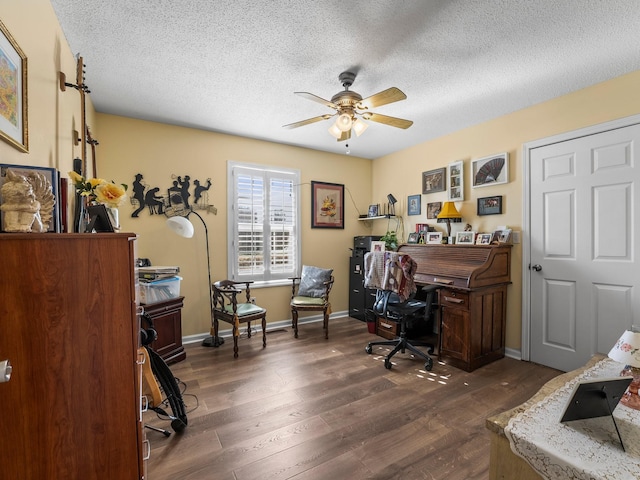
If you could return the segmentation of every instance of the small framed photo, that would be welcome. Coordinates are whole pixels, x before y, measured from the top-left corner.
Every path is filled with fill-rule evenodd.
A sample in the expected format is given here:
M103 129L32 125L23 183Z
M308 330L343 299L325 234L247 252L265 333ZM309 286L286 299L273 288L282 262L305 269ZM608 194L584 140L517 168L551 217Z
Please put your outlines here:
M498 238L498 243L503 244L507 244L511 242L511 229L506 229L502 230Z
M476 241L476 245L489 245L491 244L492 234L490 233L481 233L477 235Z
M438 244L442 243L442 232L426 232L426 243L429 244Z
M409 232L407 243L410 244L417 244L419 241L420 237L420 233L418 232L411 232L410 234Z
M474 188L508 183L508 152L502 153L474 160L471 163L471 171L472 185Z
M370 205L368 211L368 217L376 217L379 215L379 211L378 206L377 204L373 205Z
M461 232L456 233L456 244L461 245L473 245L475 242L475 238L476 232L470 231L465 231Z
M464 165L463 161L458 161L448 165L447 169L448 187L448 201L464 201Z
M477 199L477 216L502 214L502 196L493 196L491 197L483 197Z
M374 252L384 252L386 249L386 243L383 241L372 241L371 244L371 251Z
M421 211L421 195L417 194L418 195L414 195L408 196L408 215L420 215Z
M432 203L427 203L427 219L436 219L438 214L440 213L442 206L442 202L430 202Z
M440 192L445 190L446 184L446 168L440 168L435 170L427 171L422 173L422 186L423 190L422 193L425 194Z

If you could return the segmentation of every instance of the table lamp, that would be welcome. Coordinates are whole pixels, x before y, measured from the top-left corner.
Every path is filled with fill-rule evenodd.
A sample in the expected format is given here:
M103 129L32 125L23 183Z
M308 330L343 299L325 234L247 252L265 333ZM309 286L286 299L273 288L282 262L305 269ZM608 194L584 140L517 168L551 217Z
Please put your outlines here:
M640 386L640 333L638 333L626 330L608 354L609 358L625 365L625 367L621 372L621 376L633 376L633 380L627 391L622 397L620 402L630 408L640 410L640 398L638 395L638 390Z
M462 218L461 215L456 208L454 202L444 202L440 212L437 216L437 223L447 223L447 237L450 238L451 236L451 222L458 223L462 222Z

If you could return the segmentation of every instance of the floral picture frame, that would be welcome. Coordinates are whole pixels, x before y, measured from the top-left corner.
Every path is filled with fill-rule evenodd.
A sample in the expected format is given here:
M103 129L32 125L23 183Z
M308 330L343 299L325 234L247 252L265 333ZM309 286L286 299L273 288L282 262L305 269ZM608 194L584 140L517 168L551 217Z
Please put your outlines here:
M421 195L417 194L418 195L412 195L408 196L408 215L420 215L421 211Z
M331 183L311 181L312 197L312 221L311 228L331 228L344 229L344 185Z
M446 183L446 168L441 168L428 171L422 173L422 193L425 194L440 192L445 191Z
M22 152L28 152L27 68L27 58L3 23L0 20L0 73L6 86L0 92L0 103L3 107L0 111L0 138Z
M448 195L448 201L464 201L464 161L458 161L447 165Z
M509 179L509 156L507 151L499 154L477 159L471 161L471 176L473 188L496 185L508 183Z

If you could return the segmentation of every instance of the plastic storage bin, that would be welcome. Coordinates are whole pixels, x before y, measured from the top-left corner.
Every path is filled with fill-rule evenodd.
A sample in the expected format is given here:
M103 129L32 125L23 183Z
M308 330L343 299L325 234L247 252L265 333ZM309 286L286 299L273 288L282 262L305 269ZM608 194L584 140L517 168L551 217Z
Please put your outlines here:
M174 276L169 278L147 282L139 281L139 301L146 304L158 302L181 296L180 295L180 283L182 278L178 276Z

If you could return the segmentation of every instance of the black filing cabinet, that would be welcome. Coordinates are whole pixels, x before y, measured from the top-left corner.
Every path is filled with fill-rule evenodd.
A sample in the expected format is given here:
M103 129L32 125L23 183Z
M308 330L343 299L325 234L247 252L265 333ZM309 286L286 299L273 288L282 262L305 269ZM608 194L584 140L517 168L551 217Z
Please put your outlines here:
M380 236L369 236L365 237L354 237L354 245L353 254L350 260L349 289L349 316L364 321L366 309L372 309L375 299L376 289L369 289L364 287L364 256L370 249L370 245L371 241L379 240Z

